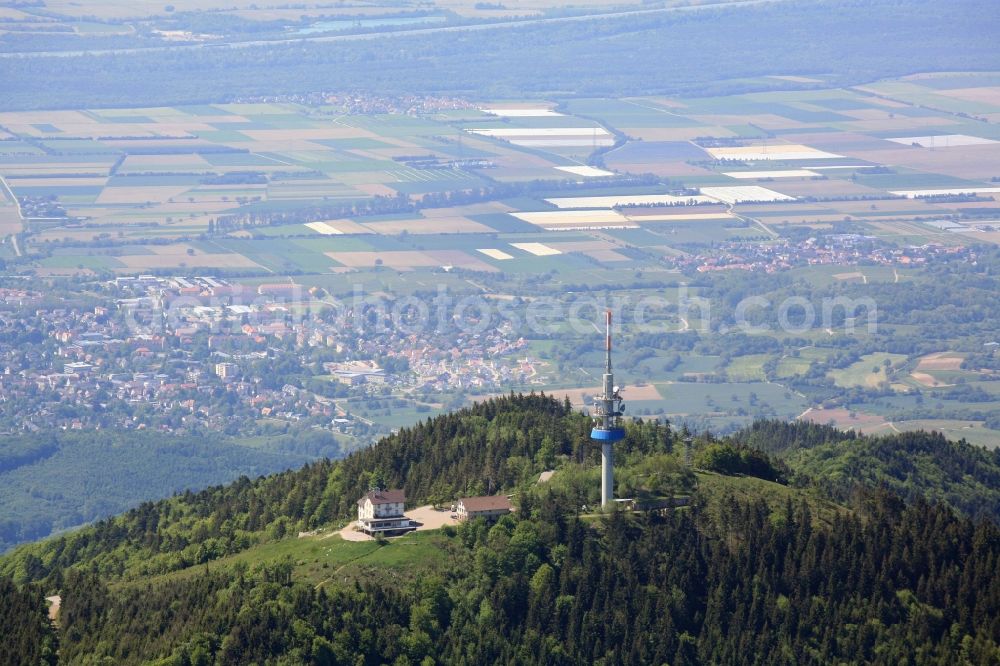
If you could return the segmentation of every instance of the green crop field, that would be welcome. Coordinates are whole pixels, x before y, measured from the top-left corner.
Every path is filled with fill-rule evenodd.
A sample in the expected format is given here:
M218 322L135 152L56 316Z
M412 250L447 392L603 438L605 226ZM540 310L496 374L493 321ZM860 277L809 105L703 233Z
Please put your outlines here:
M865 356L860 360L844 369L832 371L830 376L838 386L847 387L864 387L875 388L887 382L888 376L886 362L888 361L890 368L897 366L906 360L906 356L898 354L882 353L873 353Z
M772 357L766 354L755 354L753 355L741 356L733 358L729 364L724 368L726 374L732 381L763 381L765 377L764 375L763 364Z

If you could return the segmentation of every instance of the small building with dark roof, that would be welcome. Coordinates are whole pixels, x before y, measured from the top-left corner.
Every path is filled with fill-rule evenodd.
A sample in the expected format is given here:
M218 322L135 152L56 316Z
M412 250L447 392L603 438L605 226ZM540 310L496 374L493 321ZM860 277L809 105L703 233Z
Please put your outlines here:
M512 512L512 506L507 496L499 495L497 496L484 496L460 498L457 503L456 512L459 520L467 520L481 518L492 521Z

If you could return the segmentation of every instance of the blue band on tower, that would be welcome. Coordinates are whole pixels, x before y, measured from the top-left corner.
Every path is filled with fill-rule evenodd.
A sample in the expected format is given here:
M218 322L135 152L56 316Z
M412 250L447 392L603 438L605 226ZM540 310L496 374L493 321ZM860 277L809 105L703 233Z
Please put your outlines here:
M591 439L599 441L612 441L610 442L618 441L624 438L625 433L623 429L613 429L609 430L598 428L593 428L591 434Z

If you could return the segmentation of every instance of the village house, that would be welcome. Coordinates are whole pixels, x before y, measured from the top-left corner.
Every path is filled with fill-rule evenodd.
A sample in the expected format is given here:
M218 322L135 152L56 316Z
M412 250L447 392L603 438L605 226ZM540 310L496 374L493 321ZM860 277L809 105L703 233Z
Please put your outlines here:
M512 505L506 496L501 495L497 496L486 496L459 498L456 507L456 513L459 520L470 520L478 518L483 518L489 521L495 520L512 512Z
M358 500L358 515L357 526L359 530L371 535L379 534L388 536L402 534L414 528L410 519L404 515L405 495L402 489L387 490L373 489Z

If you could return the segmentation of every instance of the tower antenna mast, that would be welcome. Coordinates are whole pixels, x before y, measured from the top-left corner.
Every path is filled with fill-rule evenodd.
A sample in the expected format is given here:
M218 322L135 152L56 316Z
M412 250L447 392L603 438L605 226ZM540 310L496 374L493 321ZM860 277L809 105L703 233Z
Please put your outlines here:
M606 364L603 379L603 392L595 401L594 425L591 435L592 440L601 444L602 473L601 478L601 505L607 507L614 502L613 469L613 443L624 438L624 430L621 425L621 417L623 413L623 402L620 394L621 390L614 382L611 356L612 346L612 314L610 308L606 313Z

